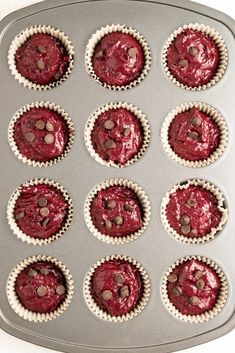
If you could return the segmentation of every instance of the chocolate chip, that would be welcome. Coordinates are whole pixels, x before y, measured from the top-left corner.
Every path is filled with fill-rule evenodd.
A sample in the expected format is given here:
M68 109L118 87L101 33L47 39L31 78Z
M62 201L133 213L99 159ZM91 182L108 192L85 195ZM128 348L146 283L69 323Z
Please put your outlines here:
M122 225L124 221L122 217L120 216L116 216L114 219L114 223L117 225Z
M133 208L131 205L127 204L125 204L124 207L124 209L130 212L134 209Z
M47 225L50 221L50 220L51 219L47 218L43 220L41 224L43 226L41 227L46 227Z
M101 297L105 300L110 300L112 297L112 292L109 290L104 290L101 295L103 296Z
M30 269L28 272L28 276L33 277L37 275L37 271L33 269Z
M188 65L188 61L185 59L181 59L183 60L179 60L178 65L182 68L186 67Z
M112 222L109 220L105 220L105 225L107 229L111 229L112 227Z
M183 225L188 225L190 222L190 217L187 215L182 215L180 219L180 223Z
M40 44L37 48L37 51L42 54L45 54L47 51L45 47L41 45Z
M116 147L116 145L115 141L111 140L107 140L104 144L104 147L108 149L112 149Z
M127 285L125 285L121 287L120 290L120 297L123 299L129 297L130 294L129 289Z
M116 201L113 199L111 199L107 201L106 206L107 209L114 209L116 206Z
M188 199L186 202L186 203L189 207L193 207L197 206L197 202L196 199L190 198L192 199Z
M17 213L15 217L16 219L17 220L22 219L25 215L24 211L21 211Z
M193 126L198 127L201 125L202 121L201 117L196 115L196 117L195 115L192 119L192 122Z
M203 275L203 272L201 271L197 271L194 275L194 276L196 279L200 279Z
M51 122L47 122L46 125L46 130L50 132L52 132L54 129L54 127L52 123Z
M46 144L52 144L54 141L54 136L51 134L47 134L44 136L44 140Z
M185 235L186 235L190 233L191 229L192 228L188 225L182 225L180 229L184 236Z
M189 298L189 303L192 305L197 305L201 302L200 301L199 297L195 296L193 296Z
M43 130L45 127L45 122L42 120L37 120L35 124L36 128L40 130Z
M137 53L137 49L132 47L128 49L128 55L132 58L136 57Z
M172 292L174 296L178 296L182 295L182 290L180 286L175 286L172 290Z
M28 142L33 142L35 138L35 134L31 132L27 132L29 133L26 133L25 138Z
M41 216L46 217L49 215L49 209L46 207L42 207L40 210L40 212Z
M38 69L43 70L45 68L45 64L43 60L40 59L36 61L36 65Z
M95 58L99 58L103 57L103 51L104 50L100 49L96 51L98 52L95 53Z
M198 289L201 289L205 287L205 281L203 279L199 279L198 281L197 279L196 286Z
M115 281L118 283L123 283L124 281L124 277L121 273L117 273L115 276Z
M173 274L170 274L167 278L170 283L175 283L176 282L178 278L177 275L176 275L172 273Z
M190 236L194 237L198 235L198 233L197 229L191 229Z
M199 136L198 132L194 131L190 131L188 134L188 136L192 139L196 141L197 139L198 141Z
M49 270L46 268L41 268L40 271L41 274L45 275L49 274Z
M42 285L38 287L37 290L37 294L41 297L45 296L47 293L47 288L43 285Z
M127 137L130 133L131 132L130 128L126 128L122 130L124 131L122 133L124 137Z
M188 51L191 56L196 56L197 55L199 51L197 47L193 46L190 46Z
M41 208L42 207L46 206L48 202L46 198L42 197L41 196L38 200L38 204Z
M108 119L110 120L106 120L104 123L104 127L108 130L110 130L114 128L115 124L112 120Z
M59 295L63 295L64 294L66 290L64 286L62 285L58 285L56 288L56 293Z
M62 74L63 73L58 72L56 74L55 72L54 78L55 80L59 80L61 78Z

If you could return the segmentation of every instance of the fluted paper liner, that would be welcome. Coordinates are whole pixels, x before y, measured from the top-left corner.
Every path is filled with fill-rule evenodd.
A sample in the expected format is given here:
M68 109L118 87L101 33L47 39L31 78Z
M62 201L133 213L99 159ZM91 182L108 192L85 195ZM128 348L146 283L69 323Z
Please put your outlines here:
M59 238L66 232L70 225L72 221L73 215L73 205L72 200L66 190L57 182L53 180L46 179L40 178L42 179L32 179L29 181L24 183L16 189L14 191L9 200L7 208L7 217L8 223L11 229L16 236L24 242L26 242L29 244L38 245L49 244L53 241L57 240ZM64 224L60 230L56 233L49 237L44 239L37 238L33 238L30 236L25 234L18 226L14 216L14 211L17 199L21 195L21 191L23 187L27 187L35 185L40 185L43 184L55 187L59 191L61 192L64 198L68 205L68 210L66 219Z
M52 27L48 25L36 25L27 28L24 30L14 38L10 46L8 54L8 64L11 72L14 78L19 81L20 84L31 89L43 91L44 90L51 89L58 86L66 80L71 72L74 65L74 48L71 42L64 32L60 31L58 28ZM37 33L48 34L57 39L61 41L67 52L69 56L69 65L64 75L58 80L48 84L44 85L37 84L22 76L18 71L16 67L15 56L17 49L23 45L32 35Z
M117 90L119 91L128 89L135 86L143 81L147 75L151 65L151 53L150 48L145 38L139 32L132 28L124 25L116 24L112 24L101 28L95 32L89 40L86 49L85 55L85 59L86 69L88 73L93 79L104 87L113 90ZM118 86L110 85L106 83L102 82L96 74L93 68L92 61L93 54L96 46L101 40L104 36L113 32L120 32L132 35L136 40L138 40L143 50L145 60L143 69L141 73L139 74L138 78L134 80L128 84L123 86Z
M162 200L161 207L161 220L164 227L167 233L174 238L184 243L191 244L204 244L214 239L219 233L223 228L228 218L228 211L226 207L226 204L224 196L216 185L208 181L200 179L193 179L183 182L179 183L172 187L165 195ZM221 213L221 219L217 227L211 229L210 233L200 237L196 237L192 238L184 236L180 234L174 229L173 229L168 221L166 213L166 207L170 200L170 195L175 192L179 189L187 189L190 185L200 186L209 191L214 195L217 200L218 204L217 206Z
M197 23L193 24L191 23L177 29L170 35L165 44L163 49L162 58L163 67L167 75L171 81L179 87L183 88L187 90L197 91L204 90L213 86L222 78L226 70L228 62L228 53L226 45L223 39L219 33L214 29L204 24L199 24ZM189 86L185 84L179 82L173 75L170 70L168 66L167 58L167 54L170 47L173 42L178 35L188 29L196 30L208 35L214 41L217 46L219 53L219 62L218 67L215 73L213 78L206 84L200 86L194 87Z
M38 256L33 256L21 261L18 265L14 267L9 276L7 282L7 286L6 290L9 303L12 308L18 315L26 320L37 322L45 322L54 319L63 314L69 305L72 299L74 290L74 285L71 273L63 263L55 258L50 256L42 255L36 255ZM65 299L56 310L48 313L40 313L31 311L24 307L21 303L17 295L15 290L15 286L16 280L19 274L28 266L32 264L41 261L49 262L56 265L62 272L65 278L66 282L66 292L67 294Z
M85 143L88 150L92 157L98 162L103 165L110 166L118 168L122 168L133 164L139 160L147 150L150 140L150 126L148 121L146 117L137 107L132 105L125 102L117 102L113 103L106 104L99 108L91 115L86 124L84 135ZM135 115L137 119L139 119L142 127L143 133L143 140L142 145L138 153L125 163L124 165L120 163L116 163L113 161L107 161L101 158L98 153L94 149L91 137L92 132L96 121L101 114L108 111L112 109L117 109L119 108L123 108L129 111Z
M116 178L114 179L110 179L100 183L93 188L89 193L86 199L84 209L84 214L86 223L89 230L95 237L107 243L115 245L124 244L128 243L136 239L141 236L146 229L150 219L151 214L151 210L150 203L146 194L144 190L139 186L135 183L126 179ZM138 230L134 233L126 236L113 237L102 233L97 229L93 223L90 211L91 204L93 200L96 196L99 191L116 185L119 186L123 186L132 189L136 194L142 208L142 216L143 226Z
M102 319L112 322L124 322L134 318L144 309L149 299L150 295L150 281L148 275L141 264L132 258L127 256L121 255L113 255L100 259L96 264L92 266L85 279L84 286L84 294L85 300L90 310L97 316ZM98 306L91 293L91 281L93 276L96 269L104 263L113 260L120 260L127 261L133 265L138 269L140 276L142 284L142 295L136 307L128 313L118 316L113 316L107 312L103 310Z
M178 106L169 113L165 119L162 125L161 132L161 139L163 147L166 152L168 156L181 165L194 168L198 168L207 166L219 159L225 150L228 142L228 129L227 125L225 121L219 112L213 107L205 103L201 102L190 102ZM187 160L182 158L178 155L174 151L169 142L169 129L171 124L176 116L181 113L188 111L195 108L204 113L208 115L217 125L219 129L220 133L219 145L218 146L207 159L200 160L194 161Z
M53 103L41 101L39 102L32 103L22 107L15 113L10 122L8 129L8 141L11 148L13 152L22 162L35 167L45 167L54 165L59 162L68 155L69 152L72 147L74 140L74 128L72 120L69 116L60 106ZM59 114L64 120L67 126L68 130L68 141L63 152L60 156L50 160L43 162L32 160L21 154L15 141L14 136L15 123L21 118L23 114L31 110L33 108L46 108L51 110Z
M167 271L164 276L161 287L162 295L162 299L167 310L176 318L184 321L190 323L202 323L210 320L220 313L224 306L226 302L228 294L228 284L225 275L220 267L213 261L203 256L187 256L180 259L175 262ZM209 310L202 314L198 315L186 315L181 313L172 303L169 298L167 286L168 282L168 277L177 266L183 263L192 259L200 261L211 267L215 271L218 276L220 280L220 288L216 304L211 310Z

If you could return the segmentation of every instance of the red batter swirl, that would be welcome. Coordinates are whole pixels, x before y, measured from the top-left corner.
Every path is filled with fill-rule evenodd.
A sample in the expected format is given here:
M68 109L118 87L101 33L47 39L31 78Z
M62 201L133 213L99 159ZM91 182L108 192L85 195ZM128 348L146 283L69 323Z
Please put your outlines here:
M48 238L59 231L63 226L65 224L68 212L69 206L60 190L52 186L41 184L40 185L26 186L22 187L20 195L16 201L14 212L15 219L19 227L23 233L33 238L38 238L43 239Z
M168 286L167 284L169 298L176 308L184 315L200 315L213 308L216 304L220 288L220 281L218 275L211 267L200 261L196 260L190 260L181 264L174 269L168 277Z
M211 154L216 150L219 145L220 139L220 131L218 125L206 114L202 112L195 108L179 114L175 117L170 126L168 135L170 144L175 153L180 157L186 160L193 161L204 160L210 157Z
M132 113L126 109L122 108L111 109L104 113L100 114L95 123L91 136L94 149L99 155L103 159L107 161L112 161L123 165L140 151L143 140L143 133L141 124L138 118Z
M142 283L138 269L132 264L127 261L119 260L112 260L114 261L109 261L102 264L96 269L92 279L91 288L91 292L95 301L101 309L106 311L113 316L118 316L126 314L131 311L137 306L142 294Z
M16 122L14 126L14 140L21 154L31 160L42 162L46 162L54 159L62 155L67 146L69 134L68 127L64 119L59 114L52 110L45 108L32 108L23 114Z
M141 44L132 35L120 32L113 32L105 35L97 45L95 49L92 61L93 67L96 74L99 77L100 81L113 86L123 86L128 84L138 78L142 71L144 66L144 53Z
M191 29L187 29L178 35L169 48L167 56L168 66L173 76L181 83L191 87L197 87L208 83L213 77L218 69L219 61L219 50L212 38L206 34L196 30Z
M217 228L221 219L221 212L218 207L218 202L215 196L209 191L200 186L195 186L191 185L185 189L179 189L170 195L170 200L166 207L166 214L170 226L180 234L187 237L193 238L205 236L211 232L212 228Z
M142 210L137 196L135 192L127 187L121 186L113 186L102 190L98 192L91 205L91 214L92 220L96 228L102 233L113 237L117 237L126 236L131 234L135 232L141 228L143 224L142 219Z
M16 280L15 289L19 299L22 305L28 310L40 313L48 313L56 310L65 299L66 297L66 281L64 276L61 270L57 266L52 263L42 261L30 265L21 271Z
M33 34L16 52L15 56L16 66L17 69L20 74L32 82L39 84L44 85L51 83L60 79L65 73L69 65L69 56L65 48L61 42L57 39L47 34Z

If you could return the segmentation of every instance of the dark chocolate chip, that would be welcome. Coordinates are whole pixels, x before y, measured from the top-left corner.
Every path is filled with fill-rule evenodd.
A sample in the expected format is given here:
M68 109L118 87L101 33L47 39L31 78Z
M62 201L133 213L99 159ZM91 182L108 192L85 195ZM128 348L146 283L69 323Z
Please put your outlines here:
M46 227L50 221L50 220L51 219L47 218L43 220L41 224L43 226L41 227Z
M193 126L197 127L201 126L202 120L200 116L195 115L192 119L192 122Z
M39 212L40 212L41 216L46 217L49 215L49 209L46 207L42 207Z
M186 235L190 233L191 229L191 227L190 226L185 224L186 225L182 225L180 229L184 236L185 235Z
M200 301L199 297L195 296L193 296L189 298L189 303L192 305L197 305L201 302Z
M33 277L37 275L37 271L33 269L30 269L28 272L28 276Z
M106 120L104 123L104 127L108 130L110 130L114 128L115 124L112 120L108 119L110 120Z
M104 290L101 295L103 296L101 297L105 300L110 300L112 297L112 292L109 290Z
M196 286L198 289L201 289L205 287L205 281L203 279L199 279L198 281L197 279Z
M37 51L42 54L45 54L47 51L45 47L41 45L40 44L37 48Z
M124 131L122 133L124 137L128 137L131 131L130 128L126 128L122 130Z
M132 58L136 57L137 53L137 49L133 47L132 47L128 49L128 55Z
M175 286L172 290L172 292L174 296L178 296L182 295L182 288L179 286Z
M199 51L197 47L193 46L190 46L188 51L191 56L196 56L197 55Z
M130 212L134 209L133 208L130 204L125 204L124 207L124 209Z
M100 49L96 51L98 52L95 53L95 58L99 58L103 57L103 51L104 50Z
M188 136L192 139L196 141L197 139L198 141L199 136L198 132L194 131L189 131Z
M54 129L54 127L52 123L51 122L47 122L46 125L46 130L50 132L52 132Z
M111 229L112 227L112 222L109 220L105 220L105 225L107 229Z
M41 297L45 296L47 293L47 288L43 285L42 285L38 287L37 290L37 294Z
M192 199L188 199L186 202L186 204L190 207L196 207L197 206L197 202L196 199L191 198Z
M41 268L40 271L41 274L45 275L49 274L49 270L46 268Z
M58 72L56 74L55 72L54 78L55 80L59 80L61 78L62 74L63 73Z
M62 285L58 285L56 288L56 293L59 295L63 295L64 294L66 290L64 286Z
M42 197L41 196L38 200L38 205L41 207L45 207L46 206L48 202L46 198Z
M35 124L36 128L40 130L43 130L45 127L45 122L42 120L37 120Z
M129 288L127 285L125 285L121 287L120 290L120 297L123 299L129 297L130 293Z
M116 206L116 201L113 199L111 199L107 201L106 206L107 209L114 209Z
M116 145L115 141L111 140L107 140L104 144L104 147L108 149L112 149L116 147Z
M25 138L28 142L33 142L35 138L35 134L31 132L27 132L29 133L26 133Z
M181 59L183 60L179 60L178 65L182 68L186 67L188 65L188 61L185 59Z
M180 223L183 225L188 225L190 222L190 217L187 215L182 215L180 219Z
M117 273L115 276L115 281L118 283L123 283L124 281L124 277L121 273Z
M16 219L17 220L22 219L25 215L24 211L21 211L17 213L15 217Z
M122 225L124 221L122 217L120 216L116 216L113 221L114 221L115 224L119 226L120 225Z
M198 233L197 229L191 229L190 236L194 237L198 235Z
M45 68L45 64L43 60L40 59L36 61L36 65L38 69L43 70Z
M44 136L44 140L46 144L52 144L54 141L54 136L51 134L47 134Z
M194 276L196 279L200 279L203 275L203 272L201 271L197 271L194 275Z
M170 283L175 283L176 282L178 278L177 275L176 275L172 273L173 274L170 274L167 278Z

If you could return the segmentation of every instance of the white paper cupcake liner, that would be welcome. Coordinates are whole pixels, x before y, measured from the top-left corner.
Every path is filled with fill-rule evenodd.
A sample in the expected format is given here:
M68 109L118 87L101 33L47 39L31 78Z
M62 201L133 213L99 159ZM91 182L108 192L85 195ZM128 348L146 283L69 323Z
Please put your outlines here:
M69 116L60 106L53 103L41 101L39 102L35 102L22 107L15 113L10 122L8 129L8 141L11 148L13 152L22 162L35 167L45 167L54 165L60 161L67 156L72 147L74 140L74 128L72 120ZM19 118L20 119L23 114L31 110L33 108L46 108L51 110L59 114L64 120L67 126L68 130L68 141L64 151L60 156L45 162L43 162L32 160L26 157L21 154L16 143L14 139L14 134L15 124Z
M179 183L172 187L164 196L162 200L161 207L161 220L164 227L167 233L175 239L184 243L189 244L204 244L214 239L222 230L228 218L228 211L226 207L225 199L223 195L217 186L208 181L200 179L192 179L184 182ZM168 220L166 213L166 208L170 200L170 195L175 192L179 189L187 189L190 185L200 186L209 191L214 195L217 200L218 204L217 206L221 213L221 219L218 226L216 228L212 228L210 232L202 237L198 237L192 238L181 235L176 230L172 228Z
M132 105L125 102L117 102L106 104L97 109L90 117L87 122L85 127L84 136L85 143L88 151L95 160L101 164L110 167L110 166L120 168L126 167L135 163L143 156L147 149L150 141L150 125L146 117L137 107ZM100 157L98 153L94 149L92 141L91 136L95 123L97 119L101 114L106 112L112 109L118 109L123 108L129 111L135 115L140 121L142 127L143 133L143 140L141 148L138 153L129 160L123 165L119 163L116 163L112 161L106 161Z
M72 200L66 190L58 183L53 180L46 179L40 178L42 179L32 179L29 181L24 183L16 189L14 191L9 200L7 208L7 217L8 223L11 229L16 236L24 242L35 245L42 245L49 244L54 241L61 237L67 230L72 222L73 214L73 205ZM17 199L21 194L22 187L26 187L36 185L41 185L43 184L55 187L59 191L61 192L64 198L68 205L68 210L66 220L62 227L59 231L48 238L43 239L37 238L33 238L30 236L25 234L18 226L14 216L14 211Z
M171 158L178 163L184 166L194 168L198 168L207 166L216 161L222 155L226 148L228 141L228 129L227 125L225 121L221 115L216 109L209 105L205 103L199 102L191 102L179 105L169 113L165 119L162 125L161 132L161 139L163 147L167 154ZM177 155L172 148L169 142L169 129L172 122L177 115L190 110L195 108L211 117L211 118L217 125L220 131L220 141L218 146L214 152L206 159L202 160L192 161L184 159Z
M9 303L12 308L18 315L26 320L37 322L45 322L54 319L63 314L69 305L72 299L74 290L74 285L71 273L62 262L50 256L42 255L36 255L38 256L33 256L21 261L18 265L14 267L9 276L7 282L7 286L6 290ZM31 311L24 307L21 303L16 293L15 288L15 283L18 276L26 267L32 264L41 261L50 262L56 265L62 272L65 278L66 282L66 290L67 294L65 299L56 310L48 313L39 313Z
M124 322L134 318L144 309L149 299L151 287L150 286L150 281L148 275L141 264L135 260L130 257L122 255L113 255L100 259L96 264L92 266L85 279L84 284L84 294L85 300L89 308L95 315L104 320L117 323L118 322ZM138 269L142 283L142 295L139 302L135 308L128 313L123 315L117 316L113 316L107 312L103 310L98 306L91 293L91 281L95 271L100 265L104 263L113 260L122 260L127 261L133 265Z
M213 261L203 256L187 256L178 260L168 269L163 278L162 285L161 284L162 298L163 302L167 310L176 318L184 321L190 323L202 323L210 320L219 314L223 308L227 300L228 292L228 283L224 273L220 267ZM168 293L167 287L168 281L168 277L177 266L183 263L192 259L196 260L201 261L212 268L217 274L220 280L220 288L216 304L213 308L200 315L186 315L181 313L172 303L169 298Z
M228 62L228 53L227 48L223 39L219 33L211 27L201 24L196 23L194 24L190 23L190 24L180 27L172 33L166 42L163 49L162 58L163 67L167 75L171 81L179 87L183 88L187 90L196 91L204 90L213 86L222 78L226 70ZM168 66L167 55L169 48L175 39L178 35L187 29L191 29L195 30L200 31L205 34L212 38L218 48L219 54L219 64L216 72L213 78L206 84L200 86L194 87L189 86L179 82L172 74Z
M151 53L150 48L145 38L138 32L134 29L130 27L124 25L116 24L112 24L101 28L94 33L90 39L87 45L85 55L85 61L86 69L88 73L93 79L104 87L112 90L116 90L120 91L122 90L126 90L135 86L143 81L147 75L151 65ZM101 81L94 71L92 63L92 57L96 46L101 40L104 36L113 32L120 32L132 35L136 40L138 40L143 50L145 62L143 69L138 78L133 81L125 86L115 86L107 84Z
M93 188L89 193L86 199L84 207L84 215L87 226L90 232L98 239L110 244L116 245L128 243L136 239L141 236L146 229L150 219L151 213L151 209L149 200L144 190L139 186L135 183L129 180L125 179L116 178L114 179L110 179L100 183ZM114 185L120 186L124 186L133 190L136 194L141 205L143 214L142 216L143 226L138 230L134 233L126 236L113 237L102 233L98 231L98 230L93 223L90 210L92 201L100 190L105 189L111 186L116 186Z
M31 89L43 91L57 87L67 79L74 65L74 56L75 52L72 44L68 37L63 32L56 28L48 25L34 25L36 26L29 27L24 30L14 38L10 46L8 54L8 62L10 70L14 78L19 81L20 84ZM63 76L58 80L49 84L43 85L38 84L31 81L21 75L18 71L16 67L15 56L17 49L23 45L32 35L38 33L48 34L61 41L67 52L69 56L69 65L67 70Z

